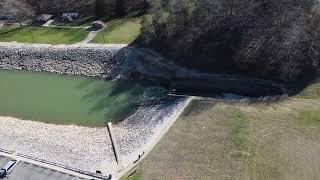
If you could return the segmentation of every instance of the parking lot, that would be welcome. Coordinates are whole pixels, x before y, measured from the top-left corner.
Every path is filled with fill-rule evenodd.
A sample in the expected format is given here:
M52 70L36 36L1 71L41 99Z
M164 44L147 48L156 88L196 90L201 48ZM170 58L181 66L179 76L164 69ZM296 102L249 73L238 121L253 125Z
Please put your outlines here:
M5 166L8 161L12 160L12 159L2 156L0 156L0 169Z
M24 162L20 161L18 161L9 172L9 174L4 178L2 179L11 180L80 180L81 178L67 174L63 173L39 166ZM12 159L2 156L0 156L0 168L2 168Z

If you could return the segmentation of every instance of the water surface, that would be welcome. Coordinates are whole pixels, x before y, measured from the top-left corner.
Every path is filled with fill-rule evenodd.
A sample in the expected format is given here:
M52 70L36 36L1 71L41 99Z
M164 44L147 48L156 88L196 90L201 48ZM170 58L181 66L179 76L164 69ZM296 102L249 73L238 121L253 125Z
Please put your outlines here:
M110 121L114 122L121 121L137 107L143 99L143 92L150 84L146 82L126 81L108 81L89 78L85 77L69 76L39 72L15 71L0 71L0 116L9 116L23 119L39 121L57 124L72 124L84 126L99 127L105 126Z

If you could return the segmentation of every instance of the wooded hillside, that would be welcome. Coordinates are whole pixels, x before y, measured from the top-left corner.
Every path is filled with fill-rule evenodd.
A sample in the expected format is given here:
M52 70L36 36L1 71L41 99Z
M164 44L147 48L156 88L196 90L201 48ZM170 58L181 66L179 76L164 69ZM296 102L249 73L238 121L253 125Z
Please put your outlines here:
M106 17L123 16L135 11L143 11L146 4L145 0L1 0L0 7L0 17L9 17L14 19L18 19L29 18L36 15L44 13L49 14L57 15L61 13L68 12L79 12L86 15L102 17Z
M303 76L312 74L319 69L320 37L320 20L319 5L317 0L203 0L148 0L152 8L142 24L144 25L142 38L147 45L153 47L166 55L182 64L212 72L232 73L251 75L264 78L286 81L291 81Z
M76 11L89 15L95 15L99 17L115 17L124 16L136 11L146 12L143 21L143 28L140 38L145 46L153 48L169 58L184 65L203 70L216 73L241 74L263 78L285 81L292 81L307 75L311 75L319 71L320 41L320 13L318 0L80 0L3 0L0 4L0 17L21 18L31 17L43 13L58 14L64 12Z

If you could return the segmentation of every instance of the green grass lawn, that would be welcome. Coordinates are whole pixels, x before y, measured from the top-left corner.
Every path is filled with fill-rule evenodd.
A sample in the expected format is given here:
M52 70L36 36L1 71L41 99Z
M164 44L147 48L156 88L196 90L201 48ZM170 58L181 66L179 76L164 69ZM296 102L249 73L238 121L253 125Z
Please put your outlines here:
M121 180L143 180L142 177L142 168L140 168L136 169L135 171L133 171L131 175L125 176L120 179Z
M128 44L134 41L139 35L141 31L141 18L129 18L120 22L116 21L112 21L112 23L107 23L107 27L104 31L100 32L92 42L93 43L110 43L117 44L126 43Z
M48 27L43 27L25 26L21 27L16 25L10 25L12 26L8 26L1 28L0 29L0 41L4 42L8 42L15 41L25 43L35 43L58 44L70 44L78 42L84 39L85 39L89 32L87 30L83 29L58 28Z
M36 72L14 71L0 71L0 116L8 116L31 120L40 121L48 123L61 124L71 124L94 127L101 127L105 126L107 122L113 121L114 122L122 120L138 106L143 99L143 91L150 84L146 82L122 81L108 81L71 76L65 76L54 74Z
M302 91L298 94L295 96L299 98L316 99L320 99L320 79L318 79L316 80L309 85L305 87Z
M320 110L315 110L311 111L309 110L304 110L306 111L299 112L298 116L295 117L300 120L299 121L299 122L306 125L311 125L320 126Z

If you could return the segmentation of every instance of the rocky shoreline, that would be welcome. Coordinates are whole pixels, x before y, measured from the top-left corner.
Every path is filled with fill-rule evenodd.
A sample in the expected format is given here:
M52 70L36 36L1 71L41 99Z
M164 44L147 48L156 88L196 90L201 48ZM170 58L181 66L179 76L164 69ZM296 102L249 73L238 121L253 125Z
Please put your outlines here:
M116 162L114 153L107 127L103 128L98 128L82 127L71 125L57 125L27 120L22 120L10 117L0 117L0 140L1 138L0 148L9 151L54 163L60 164L72 168L93 173L97 170L101 170L103 172L110 173L116 168ZM145 147L154 142L154 136L157 136L157 133L167 126L170 121L175 121L171 116L182 111L186 101L183 99L177 99L166 102L168 103L144 107L140 107L137 111L123 121L114 125L114 132L118 140L120 147L120 152L124 159L124 165L127 166L133 162L141 154L145 151Z
M108 79L112 79L116 78L121 79L127 79L131 72L133 71L134 67L130 66L130 61L132 61L131 54L134 48L126 47L85 47L65 46L61 47L57 46L33 45L26 45L0 44L0 69L7 70L16 70L39 71L70 75L81 75L91 77L95 77Z

